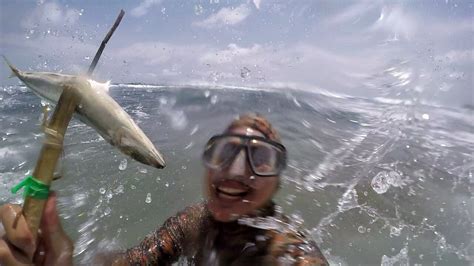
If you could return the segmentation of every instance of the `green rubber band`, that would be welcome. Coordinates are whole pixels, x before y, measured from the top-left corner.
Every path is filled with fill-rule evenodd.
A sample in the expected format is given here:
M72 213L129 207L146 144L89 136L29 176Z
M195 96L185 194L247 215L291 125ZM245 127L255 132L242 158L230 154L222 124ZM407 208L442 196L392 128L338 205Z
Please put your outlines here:
M26 197L28 196L37 199L47 199L49 194L49 186L37 179L32 176L29 176L26 178L18 184L11 189L11 193L16 194L20 189L24 188L24 196Z

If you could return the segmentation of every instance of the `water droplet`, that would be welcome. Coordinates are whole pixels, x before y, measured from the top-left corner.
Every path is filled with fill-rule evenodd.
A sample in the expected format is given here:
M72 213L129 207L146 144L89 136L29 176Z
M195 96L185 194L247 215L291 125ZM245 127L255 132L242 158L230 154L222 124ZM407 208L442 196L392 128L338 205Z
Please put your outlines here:
M347 210L358 207L359 206L358 201L358 197L356 189L352 188L349 188L338 201L338 209L341 211Z
M109 190L106 195L106 197L108 200L112 199L113 195L112 191Z
M311 128L312 127L311 122L310 124L307 120L303 120L302 122L303 126L305 126L307 128Z
M199 125L195 125L197 126L194 126L190 133L190 135L194 135L198 130L199 129Z
M429 114L426 114L426 113L422 115L422 118L425 120L429 120L430 118Z
M288 205L292 205L294 200L296 197L296 196L291 194L286 197L286 202Z
M151 193L147 193L145 201L147 203L151 203L152 202Z
M126 169L127 167L127 163L128 163L127 159L122 159L119 166L119 170L122 171Z
M216 95L214 95L212 96L210 101L212 105L216 104L218 100L218 96Z
M81 9L79 13L79 16L82 16L84 11L84 9Z
M169 187L169 183L167 181L165 184L165 187L169 188L167 187Z
M160 97L159 99L160 105L166 105L168 103L168 99L164 97Z
M158 175L158 177L156 177L156 181L158 184L161 180L161 179Z
M358 230L359 233L365 233L366 232L366 228L365 227L361 225L362 226L359 226L357 230Z
M207 90L204 92L204 95L207 99L210 95L210 92L211 91Z
M241 73L240 74L241 78L246 78L250 77L251 70L246 67L243 67L240 71Z
M248 178L251 180L255 180L256 177L252 175Z
M306 182L304 186L305 188L308 192L314 192L315 190L315 188L311 185L313 184L307 183Z
M130 188L134 190L135 188L136 190L136 186L135 185L131 185Z
M191 142L185 146L184 149L187 150L194 146L194 144L195 143Z
M139 171L140 173L144 174L148 173L148 170L145 168L140 168Z
M85 56L84 59L86 60L90 60L90 56Z
M166 9L164 6L161 10L162 15L163 14L166 14Z
M440 208L439 210L440 212L444 212L444 208Z
M119 185L114 191L116 194L120 194L124 192L124 187L123 185Z
M202 14L203 14L204 10L203 6L199 4L198 4L194 6L194 11L195 15L199 15L198 16Z
M106 190L106 189L102 187L102 188L99 189L99 193L101 194L105 194Z
M391 238L393 236L400 236L402 230L401 226L400 228L393 226L391 226L390 230L390 234Z
M298 227L302 225L304 221L303 216L302 218L301 213L297 212L298 213L294 213L290 215L291 219L291 223L296 224Z
M42 123L45 119L45 113L41 112L43 113L40 113L40 115L38 119L38 121Z
M111 209L112 208L108 207L104 210L104 213L102 213L106 216L110 214L111 213Z
M181 169L184 170L188 169L187 168L187 166L186 165L182 165Z
M371 186L376 193L381 194L385 193L389 189L390 185L388 182L388 179L387 172L383 171L381 171L373 178L371 182Z

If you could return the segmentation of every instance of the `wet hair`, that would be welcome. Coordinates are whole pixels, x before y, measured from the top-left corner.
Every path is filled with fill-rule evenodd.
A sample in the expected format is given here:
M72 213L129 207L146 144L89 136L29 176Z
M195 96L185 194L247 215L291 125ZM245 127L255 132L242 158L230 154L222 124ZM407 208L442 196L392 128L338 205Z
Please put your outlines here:
M267 138L274 141L281 143L281 140L279 135L275 128L271 124L266 118L261 115L257 113L250 113L244 114L239 116L239 117L232 121L225 131L227 132L239 127L248 127L256 130L260 132Z

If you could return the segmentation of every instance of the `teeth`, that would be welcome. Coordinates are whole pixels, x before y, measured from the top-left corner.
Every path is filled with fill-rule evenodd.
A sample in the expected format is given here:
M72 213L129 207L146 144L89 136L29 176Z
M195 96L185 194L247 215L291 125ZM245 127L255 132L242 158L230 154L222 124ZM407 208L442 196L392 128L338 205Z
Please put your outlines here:
M244 193L248 190L240 189L233 188L227 187L218 187L219 190L228 194L237 194Z
M222 198L227 199L231 199L233 200L241 198L238 196L230 195L223 193L219 193L219 197Z

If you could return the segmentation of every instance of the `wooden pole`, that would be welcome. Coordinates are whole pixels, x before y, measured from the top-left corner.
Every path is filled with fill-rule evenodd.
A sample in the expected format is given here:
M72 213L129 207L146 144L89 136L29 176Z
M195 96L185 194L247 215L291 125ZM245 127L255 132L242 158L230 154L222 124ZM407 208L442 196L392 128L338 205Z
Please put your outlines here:
M62 151L64 136L75 109L80 102L80 98L76 92L76 88L72 87L65 87L61 95L48 126L45 129L45 140L36 165L33 175L36 179L49 186L52 181L55 168ZM46 199L36 199L29 196L26 196L23 208L23 213L35 240L40 225L43 211L45 205Z
M123 10L121 10L115 22L102 42L91 64L87 73L88 76L91 76L102 53L107 43L116 29L119 25L125 13Z

